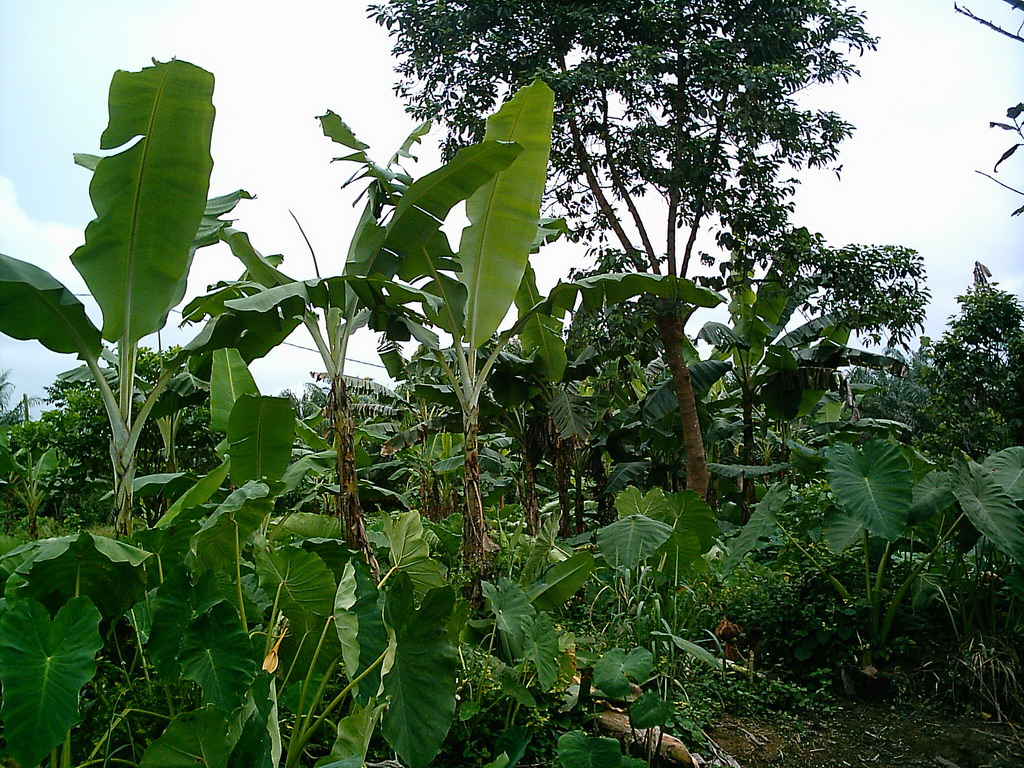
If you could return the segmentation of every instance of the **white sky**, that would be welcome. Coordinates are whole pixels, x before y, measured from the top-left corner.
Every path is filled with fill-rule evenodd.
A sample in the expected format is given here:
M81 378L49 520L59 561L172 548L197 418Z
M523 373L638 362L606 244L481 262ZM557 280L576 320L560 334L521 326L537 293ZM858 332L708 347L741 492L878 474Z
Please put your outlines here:
M325 273L337 273L355 220L352 190L339 190L351 169L328 161L339 153L321 134L314 116L333 108L382 159L388 158L414 125L394 95L390 44L385 32L366 19L363 0L293 0L285 5L221 0L161 2L127 0L0 0L0 252L46 268L77 293L87 290L68 260L93 214L88 196L89 172L72 165L72 152L95 152L106 121L106 94L114 69L138 70L152 59L188 59L216 75L213 195L243 187L260 198L237 208L238 224L264 253L285 253L285 270L300 279L314 276L308 252L287 211L294 210L313 243ZM1024 97L1024 45L1003 38L954 13L951 2L928 0L868 0L856 4L868 14L868 30L882 38L879 50L861 60L862 78L808 95L815 105L835 110L858 128L843 148L841 180L828 170L804 175L794 222L823 233L832 244L863 243L907 245L925 255L933 298L926 333L937 337L970 280L975 258L987 264L1003 287L1020 294L1024 286L1023 217L1008 217L1024 201L973 172L990 168L1011 142L1011 135L987 126ZM78 365L74 357L53 354L34 343L0 338L0 369L10 369L18 392L38 395L58 372ZM283 346L252 368L265 394L301 386L320 365L316 353ZM240 266L224 251L205 249L198 254L190 281L190 297L215 280L236 277ZM584 258L571 246L559 246L535 257L543 289ZM347 373L384 379L371 335L355 343ZM998 0L969 0L971 9L988 19L1013 20L1008 6ZM1024 156L1010 159L998 175L1017 188L1024 186ZM436 156L429 147L421 153L420 174L436 168ZM163 343L185 342L194 332L166 331ZM297 334L290 341L310 347L309 340Z

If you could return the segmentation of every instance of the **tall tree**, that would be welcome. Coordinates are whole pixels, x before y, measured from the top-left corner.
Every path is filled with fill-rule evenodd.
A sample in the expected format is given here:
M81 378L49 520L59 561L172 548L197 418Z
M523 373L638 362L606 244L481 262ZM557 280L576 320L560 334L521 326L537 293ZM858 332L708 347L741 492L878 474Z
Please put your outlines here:
M480 136L484 117L504 93L540 76L555 90L557 107L551 164L552 206L568 216L580 234L601 242L610 235L638 270L688 277L699 257L714 261L698 247L701 231L709 229L732 249L776 231L787 222L794 185L790 170L830 164L851 127L832 112L806 109L797 104L796 94L808 86L845 80L857 73L847 54L875 47L859 13L837 0L752 0L724 3L713 0L586 0L569 4L552 0L467 1L393 0L371 6L371 14L393 34L402 80L397 88L417 115L439 119L449 127L448 151ZM687 315L672 301L661 301L655 322L673 377L683 426L688 487L705 494L709 480L683 330ZM640 200L649 191L661 199L651 205Z
M925 370L923 381L929 392L928 410L935 430L922 441L927 447L944 452L960 449L977 458L991 451L1024 443L1024 306L1018 297L989 284L976 284L959 298L960 313L950 318L947 330L931 350L931 367Z

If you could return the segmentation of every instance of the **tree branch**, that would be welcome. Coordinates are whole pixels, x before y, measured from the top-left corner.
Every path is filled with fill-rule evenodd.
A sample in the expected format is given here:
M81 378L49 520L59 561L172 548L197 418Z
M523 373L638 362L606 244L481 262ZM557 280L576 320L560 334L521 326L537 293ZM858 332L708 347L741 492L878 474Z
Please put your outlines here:
M972 13L969 9L960 6L954 2L954 8L955 12L959 13L994 31L1019 42L1024 43L1024 37L1006 30L991 22L981 18Z
M1024 195L1024 191L1014 188L1000 181L993 176L987 173L980 171L976 170L975 172L991 180L1001 186L1015 193L1020 195Z
M700 224L707 212L706 207L707 192L710 185L710 173L701 189L697 202L697 206L685 248L679 276L684 278L687 273ZM723 126L723 119L720 112L716 120L716 128L710 151L716 151L720 143Z
M660 274L660 266L647 230L632 198L623 182L616 163L612 158L610 131L608 125L608 98L605 92L602 99L603 107L603 121L602 126L604 137L606 161L616 192L625 203L640 237L647 255L650 267L653 273Z
M569 116L568 121L574 152L583 172L600 211L604 216L613 230L627 254L635 253L638 249L633 246L618 217L601 188L589 156L584 145L574 116Z

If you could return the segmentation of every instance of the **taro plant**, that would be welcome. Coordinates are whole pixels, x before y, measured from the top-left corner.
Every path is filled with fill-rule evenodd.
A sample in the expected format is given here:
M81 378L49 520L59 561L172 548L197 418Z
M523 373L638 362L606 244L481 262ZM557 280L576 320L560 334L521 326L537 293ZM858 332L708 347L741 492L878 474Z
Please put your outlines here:
M670 663L682 649L686 658L702 650L684 637L692 629L694 601L689 598L690 582L706 568L704 556L711 549L718 534L718 526L710 507L695 491L685 490L669 495L657 487L645 493L630 485L616 495L615 503L618 519L596 532L596 543L605 567L598 575L602 585L596 602L604 633L618 642L628 641L640 646L647 645Z
M284 483L245 478L279 476L283 433L270 422L238 432L231 422L253 420L253 409L273 407L272 399L241 393L234 404L228 429L234 490L220 490L226 474L221 468L188 490L154 528L138 532L131 545L87 533L26 544L0 559L7 609L0 619L0 681L3 685L3 722L7 753L24 766L94 764L126 752L139 766L231 765L300 766L319 758L326 764L361 765L377 728L407 765L425 768L440 746L454 713L457 654L448 637L455 598L430 554L415 512L388 521L386 554L391 567L378 588L365 562L346 548L337 518L305 513L274 517L275 500ZM105 728L98 733L79 728L79 696L96 673L98 659L119 658L133 687L160 693L147 709L90 693Z
M1024 563L1024 511L1019 504L1024 497L1020 481L1024 451L1015 447L990 455L981 465L963 456L953 458L945 469L936 468L909 448L875 438L858 445L838 442L822 452L824 472L836 503L816 533L833 553L859 547L863 561L863 590L842 583L815 554L809 542L803 541L779 519L791 496L786 485L774 485L757 505L752 517L735 538L723 567L727 572L758 545L759 539L777 531L825 576L843 602L854 607L865 603L870 614L869 633L859 661L866 666L887 648L902 609L924 575L931 573L940 555L953 549L967 554L986 543L1018 566ZM893 580L897 563L905 566Z

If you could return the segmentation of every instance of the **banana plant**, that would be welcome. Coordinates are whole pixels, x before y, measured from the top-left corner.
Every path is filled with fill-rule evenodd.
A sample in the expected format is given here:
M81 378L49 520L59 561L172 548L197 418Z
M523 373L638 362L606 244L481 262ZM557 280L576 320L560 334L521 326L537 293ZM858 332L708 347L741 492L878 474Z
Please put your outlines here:
M210 316L214 322L236 322L255 331L267 316L281 317L295 325L302 324L312 336L325 368L329 388L325 413L332 432L339 480L336 514L345 521L347 544L365 554L376 576L377 570L367 537L356 472L352 408L344 369L351 335L367 324L369 313L352 281L368 277L373 292L376 281L417 272L425 258L450 259L451 251L439 226L454 206L474 193L514 160L521 150L515 144L491 139L460 151L448 164L414 181L400 165L429 126L419 126L386 165L378 165L367 157L367 147L336 114L329 112L320 118L324 135L352 151L339 159L357 163L361 168L346 184L369 178L363 211L337 276L322 277L314 254L317 278L304 281L291 278L253 247L244 233L226 229L222 236L246 268L244 279L195 301L185 311L191 321ZM409 291L398 291L397 298L408 298Z
M415 338L435 357L459 403L463 425L465 511L463 521L463 565L471 575L471 594L479 602L481 574L486 573L494 546L488 533L480 482L479 439L481 397L493 367L507 344L518 335L528 351L544 357L554 372L565 365L564 344L560 334L562 317L583 297L584 307L618 302L646 292L693 306L715 306L722 298L683 279L642 274L600 275L557 285L546 298L539 295L528 270L529 257L539 243L549 239L550 229L539 215L550 145L553 93L540 81L520 90L486 121L485 141L515 142L522 149L515 161L467 199L466 213L470 223L463 231L458 252L447 259L429 257L407 264L397 276L411 282L367 280L354 284L372 310L370 325L397 342ZM515 299L518 306L518 320L508 329L495 335ZM434 328L450 337L451 345L444 348ZM394 348L384 362L399 354Z
M182 298L195 249L212 241L210 235L225 224L216 218L233 207L242 193L206 202L213 162L209 151L214 117L212 74L184 61L174 60L133 72L117 71L110 85L109 121L100 141L101 150L121 150L106 157L77 156L76 161L94 171L89 193L97 216L87 227L84 242L70 257L103 313L102 328L95 327L82 304L64 285L34 265L0 254L0 332L19 339L35 339L54 352L75 354L85 362L101 394L112 432L111 446L117 531L128 533L131 523L136 448L145 422L176 369L168 366L136 410L135 397L135 362L140 339L163 328L169 312ZM112 384L100 366L104 340L117 345L120 377Z
M58 457L53 450L47 450L38 456L26 448L13 452L5 429L0 429L0 474L6 474L13 493L25 508L27 514L29 539L34 540L38 537L37 524L38 511L46 497L45 477L58 468Z
M744 522L748 519L754 492L750 478L758 476L755 460L755 439L758 414L764 421L790 421L807 415L820 401L826 390L832 387L837 367L852 364L881 369L897 374L906 368L899 359L847 347L851 333L838 315L825 315L810 319L794 328L788 328L795 313L807 297L808 289L787 287L777 273L771 271L757 282L752 275L737 275L728 283L730 324L711 321L703 326L697 337L715 346L710 359L731 363L732 381L738 391L741 414L742 442L740 465L745 468L739 476L744 500Z

